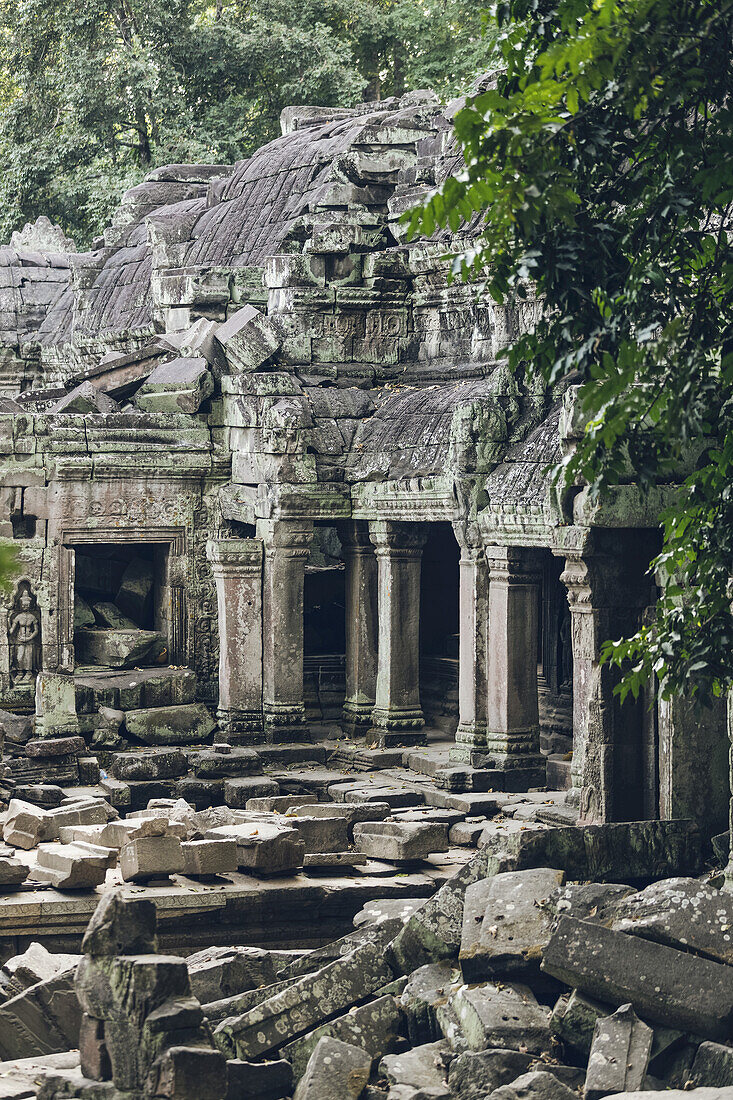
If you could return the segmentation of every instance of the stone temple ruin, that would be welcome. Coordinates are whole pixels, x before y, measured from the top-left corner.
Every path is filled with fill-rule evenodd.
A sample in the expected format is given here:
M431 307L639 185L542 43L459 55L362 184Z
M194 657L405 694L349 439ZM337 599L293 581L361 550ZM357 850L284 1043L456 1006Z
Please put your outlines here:
M574 387L551 392L509 370L499 351L538 316L534 300L500 308L449 276L445 254L474 230L408 243L400 216L457 166L450 114L429 92L346 110L295 106L283 112L282 136L237 165L166 165L123 196L115 221L85 254L44 218L0 249L1 533L17 550L17 568L0 607L3 844L0 854L0 1097L355 1100L567 1100L683 1088L705 1100L733 1097L733 900L724 888L730 796L726 707L699 709L682 699L618 703L615 672L599 662L603 641L634 629L657 599L648 564L658 545L662 493L642 499L631 481L593 501L585 488L559 490L550 470L579 437Z

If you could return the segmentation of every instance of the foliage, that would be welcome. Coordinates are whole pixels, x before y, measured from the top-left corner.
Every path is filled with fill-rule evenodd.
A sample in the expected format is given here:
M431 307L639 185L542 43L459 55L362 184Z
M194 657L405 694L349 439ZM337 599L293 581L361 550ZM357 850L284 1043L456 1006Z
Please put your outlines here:
M485 54L481 12L467 0L141 0L0 0L0 240L8 240L11 231L44 212L85 247L104 226L124 189L140 181L151 168L167 162L228 162L247 155L279 132L279 113L290 102L344 106L428 85L447 95L470 83Z
M731 0L499 0L493 11L501 30L491 58L495 86L473 98L454 120L466 164L412 217L411 231L432 234L437 224L457 230L478 217L477 232L453 262L454 274L475 280L499 302L525 296L532 281L546 302L542 321L509 352L510 365L537 373L549 386L577 381L585 433L561 472L571 485L586 481L594 494L633 478L644 492L655 486L684 482L665 514L663 550L653 565L661 571L662 591L655 620L630 638L606 644L605 657L623 666L622 697L656 676L663 694L687 691L707 700L733 686L733 627L730 584L733 561L733 265L728 230L733 202Z

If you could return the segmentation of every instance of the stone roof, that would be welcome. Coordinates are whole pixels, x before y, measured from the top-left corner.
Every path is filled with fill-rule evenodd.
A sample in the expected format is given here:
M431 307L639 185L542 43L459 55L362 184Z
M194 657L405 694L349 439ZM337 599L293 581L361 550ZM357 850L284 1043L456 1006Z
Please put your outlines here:
M62 299L70 301L67 293L71 284L71 271L68 256L56 253L45 253L18 248L0 247L0 345L12 346L24 341L35 341L49 314Z

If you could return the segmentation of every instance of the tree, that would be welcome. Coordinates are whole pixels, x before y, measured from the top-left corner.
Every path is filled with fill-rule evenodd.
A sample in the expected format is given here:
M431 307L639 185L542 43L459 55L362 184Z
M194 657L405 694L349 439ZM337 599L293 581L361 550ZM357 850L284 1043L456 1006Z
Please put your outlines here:
M484 51L481 13L466 0L255 0L65 0L0 0L0 241L25 222L45 212L84 247L101 231L124 189L140 181L150 168L171 161L234 161L277 135L280 111L290 102L351 106L364 96L378 98L431 84L447 95L470 83Z
M458 231L479 214L479 230L453 258L453 275L475 280L499 302L525 296L532 281L546 304L540 324L508 351L510 366L538 374L549 387L578 382L585 430L577 449L559 473L571 483L586 482L594 494L622 481L634 480L641 491L683 482L663 517L663 548L652 566L662 575L662 589L655 620L630 638L607 642L604 657L623 666L622 697L656 676L663 694L682 692L708 699L733 686L733 619L731 615L731 575L733 568L733 267L730 236L733 183L732 0L500 0L493 9L501 32L491 59L496 85L471 100L455 119L455 132L466 162L412 218L411 231L431 234L437 224Z

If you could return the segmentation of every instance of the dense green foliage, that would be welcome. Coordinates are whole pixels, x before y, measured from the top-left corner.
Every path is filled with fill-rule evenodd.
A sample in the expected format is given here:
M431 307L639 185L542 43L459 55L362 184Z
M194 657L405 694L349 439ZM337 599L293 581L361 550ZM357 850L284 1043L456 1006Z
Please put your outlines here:
M279 113L287 103L311 103L348 106L364 98L381 98L415 88L432 87L445 95L469 85L485 58L481 11L467 0L144 0L0 0L0 241L25 222L44 212L84 246L100 231L124 189L138 182L149 168L168 162L228 162L247 155L277 134Z
M561 472L571 483L586 482L597 492L633 478L644 491L687 478L665 516L663 549L655 564L664 580L656 619L632 638L607 645L606 656L626 668L622 695L656 675L663 692L720 693L733 684L733 627L730 586L733 563L733 256L728 232L733 200L732 0L499 0L494 9L501 32L491 62L497 86L476 97L455 118L456 133L465 154L465 166L413 218L412 230L432 233L436 224L457 228L480 212L480 235L454 262L454 272L476 280L499 301L525 295L532 280L547 303L543 321L511 350L510 362L540 375L548 385L576 380L586 425L583 438Z

